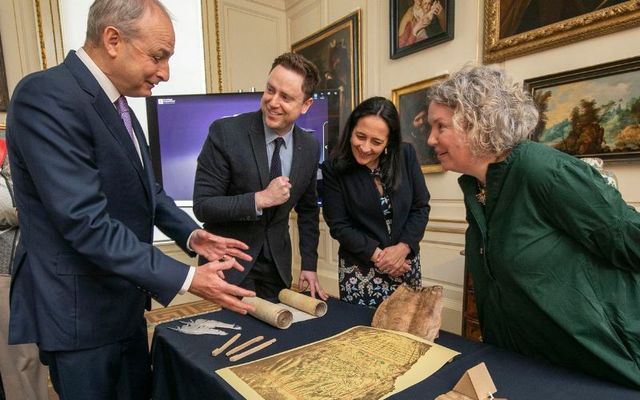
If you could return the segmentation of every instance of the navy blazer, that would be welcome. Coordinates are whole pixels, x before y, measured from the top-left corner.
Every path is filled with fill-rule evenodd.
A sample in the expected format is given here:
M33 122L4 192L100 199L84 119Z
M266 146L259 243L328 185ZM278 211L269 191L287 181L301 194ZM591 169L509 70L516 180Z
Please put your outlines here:
M61 65L25 77L15 89L7 118L7 134L21 233L21 239L14 264L11 295L10 343L36 342L45 351L75 350L105 345L130 336L140 325L149 295L165 305L177 294L187 275L187 266L165 255L152 245L154 224L184 249L190 234L198 225L178 208L155 181L147 146L139 123L131 111L134 128L144 163L143 167L129 135L116 109L84 64L72 51Z
M391 234L389 235L380 204L380 196L368 167L357 165L342 173L337 172L331 162L324 162L323 167L323 215L330 229L331 236L339 242L339 255L348 262L364 267L374 267L371 258L377 246L382 249L400 242L406 243L412 249L409 258L419 254L419 244L424 235L430 210L429 201L430 196L414 149L410 144L401 143L401 178L399 187L390 196L393 213Z
M209 127L209 133L199 156L195 179L193 212L204 225L205 229L243 241L250 247L248 251L255 261L267 238L275 264L284 282L289 285L292 279L291 268L292 257L289 230L289 212L296 207L302 270L316 271L317 266L317 248L319 240L319 211L316 185L319 156L319 144L313 136L296 126L293 131L293 155L290 176L291 190L289 200L276 208L273 214L265 211L261 217L256 216L255 193L266 188L269 183L269 169L262 113L258 111L216 121ZM233 270L225 271L226 279L232 283L240 283L251 269L253 262L239 261L245 268L244 272Z

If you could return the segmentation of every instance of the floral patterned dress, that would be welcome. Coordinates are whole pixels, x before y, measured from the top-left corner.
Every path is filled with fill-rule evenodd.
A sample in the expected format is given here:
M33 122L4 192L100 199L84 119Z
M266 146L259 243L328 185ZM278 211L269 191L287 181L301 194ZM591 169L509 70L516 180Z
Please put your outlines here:
M349 263L341 257L339 257L339 287L341 300L350 303L372 307L376 307L385 299L392 294L399 285L405 282L410 286L415 287L421 287L421 271L419 254L410 260L411 265L411 269L401 277L395 278L381 272L375 267L365 267ZM393 212L391 203L385 189L380 198L380 207L385 219L388 233L391 234ZM372 172L374 176L379 175L379 170L377 169Z

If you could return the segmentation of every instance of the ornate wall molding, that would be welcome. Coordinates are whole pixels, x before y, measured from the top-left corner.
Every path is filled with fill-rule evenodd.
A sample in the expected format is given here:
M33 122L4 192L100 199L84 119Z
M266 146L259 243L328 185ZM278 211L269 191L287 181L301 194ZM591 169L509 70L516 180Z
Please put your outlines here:
M60 12L58 0L34 0L34 4L41 66L44 69L58 64L64 60Z
M219 4L218 0L202 0L202 18L205 67L206 88L208 92L223 92L221 43L220 30Z

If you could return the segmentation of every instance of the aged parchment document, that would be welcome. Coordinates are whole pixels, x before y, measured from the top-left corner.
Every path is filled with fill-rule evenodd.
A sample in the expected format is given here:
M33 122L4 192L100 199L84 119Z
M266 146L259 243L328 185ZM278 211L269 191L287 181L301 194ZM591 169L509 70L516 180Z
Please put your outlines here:
M383 399L425 379L459 353L407 333L357 326L332 337L249 363L225 368L216 372L244 397L254 399Z
M253 305L256 310L248 313L260 320L280 329L288 329L292 323L299 322L307 319L324 316L327 311L327 305L324 301L287 289L282 289L279 293L278 298L282 304L275 304L258 297L247 297L243 298L243 302Z

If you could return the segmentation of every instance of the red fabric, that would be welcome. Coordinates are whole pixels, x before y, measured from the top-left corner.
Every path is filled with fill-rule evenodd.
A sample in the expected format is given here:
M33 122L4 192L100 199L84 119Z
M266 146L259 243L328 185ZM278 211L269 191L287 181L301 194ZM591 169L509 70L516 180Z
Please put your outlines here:
M0 139L0 167L4 162L5 158L7 154L6 140L4 139Z

